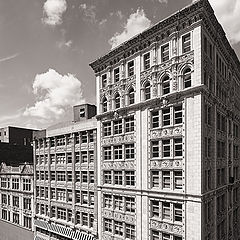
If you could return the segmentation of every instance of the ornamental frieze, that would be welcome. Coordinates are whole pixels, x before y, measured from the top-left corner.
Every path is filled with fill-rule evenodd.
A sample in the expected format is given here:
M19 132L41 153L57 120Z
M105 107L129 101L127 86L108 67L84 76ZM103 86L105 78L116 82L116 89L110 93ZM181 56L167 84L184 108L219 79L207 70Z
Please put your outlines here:
M63 165L56 165L56 170L59 171L65 171L66 169L67 168Z
M168 137L179 136L183 135L182 134L182 127L178 126L180 127L166 128L167 129L152 130L150 133L150 138L152 139Z
M109 162L104 162L102 166L103 169L120 169L118 170L123 169L135 169L135 161L111 161Z
M150 225L152 229L153 229L166 231L170 233L181 234L183 234L183 230L182 226L177 225L168 223L161 222L156 220L152 220L151 218Z
M113 218L115 220L119 221L123 221L134 224L135 222L135 218L134 216L121 213L117 212L112 212L114 211L104 209L103 212L103 216L107 217L108 218Z
M134 141L134 134L130 134L126 135L118 136L110 137L102 139L102 145L118 144L132 142Z
M170 168L182 168L182 160L151 160L150 164L150 168L153 169L161 169L165 168L163 169Z

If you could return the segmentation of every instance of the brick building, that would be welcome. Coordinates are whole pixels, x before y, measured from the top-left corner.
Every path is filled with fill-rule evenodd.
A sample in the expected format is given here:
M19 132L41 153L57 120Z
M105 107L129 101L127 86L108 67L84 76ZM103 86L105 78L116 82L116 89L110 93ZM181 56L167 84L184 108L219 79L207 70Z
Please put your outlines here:
M207 0L199 0L181 10L119 46L90 64L96 75L96 93L98 113L97 118L97 145L98 159L97 172L98 194L98 239L145 239L160 240L240 239L239 181L240 109L240 65L236 55L231 47L221 26L216 19L212 8Z
M64 122L50 127L45 130L34 133L34 166L35 186L34 199L36 208L35 211L35 239L38 240L62 239L67 240L71 239L78 240L94 240L97 236L97 213L96 188L97 184L96 179L96 159L97 155L96 150L96 120L94 116L96 115L96 107L88 104L84 104L73 107L74 117L73 122Z

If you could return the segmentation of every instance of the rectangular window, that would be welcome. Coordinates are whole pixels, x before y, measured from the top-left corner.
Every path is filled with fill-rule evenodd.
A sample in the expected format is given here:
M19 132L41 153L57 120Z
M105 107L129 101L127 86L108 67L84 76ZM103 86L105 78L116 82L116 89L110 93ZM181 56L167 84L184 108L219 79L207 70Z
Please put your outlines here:
M81 171L81 182L83 183L87 183L88 181L88 172L86 171Z
M170 139L166 139L168 140L163 140L162 142L163 156L164 157L170 157Z
M95 159L94 155L94 151L89 151L89 163L94 163L94 159Z
M162 122L163 126L167 126L170 125L170 108L165 108L167 109L163 109L162 112Z
M135 153L134 144L126 144L125 147L125 158L128 159L134 159L135 155Z
M19 197L17 196L13 196L13 206L15 207L19 207Z
M13 223L18 224L19 224L19 214L15 213L13 213Z
M58 171L57 173L56 171L57 177L57 181L66 181L66 175L65 171Z
M27 210L31 210L31 199L29 198L23 198L23 208Z
M57 200L64 201L66 201L66 191L61 189L57 189Z
M104 184L112 184L112 176L111 171L104 171L104 175L103 173L104 179Z
M120 80L120 75L119 68L115 68L117 69L114 69L114 81L117 82Z
M122 119L118 120L113 122L114 126L114 134L121 134L122 132Z
M134 116L131 116L125 119L125 131L126 133L131 132L135 131L134 130Z
M124 207L123 201L123 197L121 196L115 196L114 199L114 210L116 210L123 211Z
M30 229L32 228L32 218L30 217L24 216L23 219L23 226Z
M168 61L169 59L169 44L167 44L163 46L162 45L161 50L162 62Z
M61 208L57 208L57 218L59 219L66 220L66 209Z
M31 179L23 179L23 191L31 191Z
M75 197L76 203L80 203L81 201L81 194L79 190L76 190L75 193Z
M151 213L152 217L159 217L160 213L160 208L159 201L153 200L151 202L151 208L152 212Z
M168 189L170 189L170 171L162 171L162 182L163 188Z
M72 163L72 153L68 152L70 153L67 153L67 162L68 164Z
M174 182L174 189L178 190L181 189L182 189L182 171L175 171L173 172Z
M92 183L94 183L94 179L95 179L94 175L94 171L89 171L89 181L90 185Z
M81 154L81 163L87 163L88 161L88 156L87 151L82 151Z
M115 233L116 235L123 236L123 223L118 221L115 221L114 226Z
M176 138L178 139L174 139L174 156L178 156L176 157L181 156L182 156L183 151L182 146L182 138Z
M166 202L163 202L162 205L162 218L165 220L170 220L170 203Z
M114 184L119 185L123 185L123 172L121 171L114 171Z
M56 163L59 164L65 164L66 162L66 157L65 153L60 153L56 154Z
M180 106L175 106L174 109L174 124L181 124L182 122L182 105L178 105Z
M104 197L104 207L107 208L112 208L113 206L112 195L109 195L105 194Z
M134 186L135 184L135 172L133 171L127 171L125 172L126 180L126 185L129 186Z
M87 191L82 191L82 196L81 194L82 198L82 202L81 203L85 205L88 205L88 195Z
M111 160L112 158L111 153L112 155L111 146L108 147L104 147L103 150L103 159L106 160Z
M182 52L185 53L191 50L191 42L190 33L187 34L182 37Z
M156 158L160 156L160 152L159 141L152 141L152 158Z
M126 212L135 213L136 206L135 205L135 198L133 197L127 197L125 198L126 206Z
M110 136L111 134L111 122L105 122L107 123L103 123L103 136Z
M19 189L19 179L17 178L12 178L12 189L17 190Z
M117 145L119 146L114 146L114 160L122 160L123 158L123 154L122 145Z
M150 68L150 53L149 52L145 54L144 54L143 58L144 64L144 70L146 70Z
M136 239L136 233L135 226L130 224L126 224L125 227L126 238L129 239Z
M88 213L86 213L82 212L82 225L87 226L88 226Z
M182 204L175 203L174 206L174 221L177 221L182 222Z
M159 119L160 121L159 117L160 119L159 112L160 111L153 111L151 112L152 120L152 128L158 128L159 126Z
M158 189L160 182L160 176L159 171L152 171L151 178L152 176L151 183L152 187L157 187Z
M81 134L81 142L83 143L87 143L88 142L88 138L86 130L85 132L84 130Z
M130 77L134 75L134 61L133 60L127 63L129 64L127 65L128 67L128 77Z
M104 231L112 233L113 229L112 220L108 219L104 219Z

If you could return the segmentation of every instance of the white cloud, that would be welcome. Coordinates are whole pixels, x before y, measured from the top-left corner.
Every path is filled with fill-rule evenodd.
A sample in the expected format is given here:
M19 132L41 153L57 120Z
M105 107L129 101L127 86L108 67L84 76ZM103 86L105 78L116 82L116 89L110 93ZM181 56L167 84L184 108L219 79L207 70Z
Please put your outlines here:
M214 10L218 20L223 27L226 33L228 38L232 44L236 44L236 43L240 42L240 21L239 17L240 9L240 0L209 0L210 3Z
M56 25L60 25L62 22L62 17L63 13L67 10L67 4L66 0L47 0L44 4L43 8L44 14L43 22L46 24L54 26Z
M37 74L33 83L33 92L36 97L36 101L34 106L28 107L24 110L23 116L38 117L44 120L49 119L49 120L58 119L63 116L67 108L74 105L79 104L84 102L82 95L81 83L73 74L62 75L57 72L53 69L49 69L46 73Z
M84 20L87 21L91 22L92 23L96 23L96 6L92 5L87 5L84 3L85 4L80 4L80 6L79 7L82 12L83 12L84 16Z
M124 27L124 29L122 33L115 33L115 34L109 41L109 43L112 47L113 48L117 46L125 41L129 39L135 35L141 32L147 28L151 26L151 21L147 18L143 9L137 9L137 11L129 16L129 17Z

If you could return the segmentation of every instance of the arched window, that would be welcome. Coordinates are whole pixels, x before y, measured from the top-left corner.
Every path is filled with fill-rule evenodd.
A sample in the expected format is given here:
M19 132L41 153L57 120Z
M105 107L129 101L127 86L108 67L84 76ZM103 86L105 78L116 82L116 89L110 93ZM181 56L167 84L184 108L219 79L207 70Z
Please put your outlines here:
M118 92L115 96L115 108L120 108L120 96Z
M183 84L184 88L192 87L191 86L191 70L192 69L188 68L184 70L183 75Z
M145 100L147 100L151 98L151 94L150 90L151 92L150 86L150 82L147 82L145 85L144 90Z
M105 96L102 101L102 108L103 112L107 112L107 100Z
M132 104L134 104L135 100L135 97L134 90L132 87L129 91L128 98L129 96L129 105Z
M163 95L166 94L170 93L170 80L169 76L165 76L162 81L162 91Z

